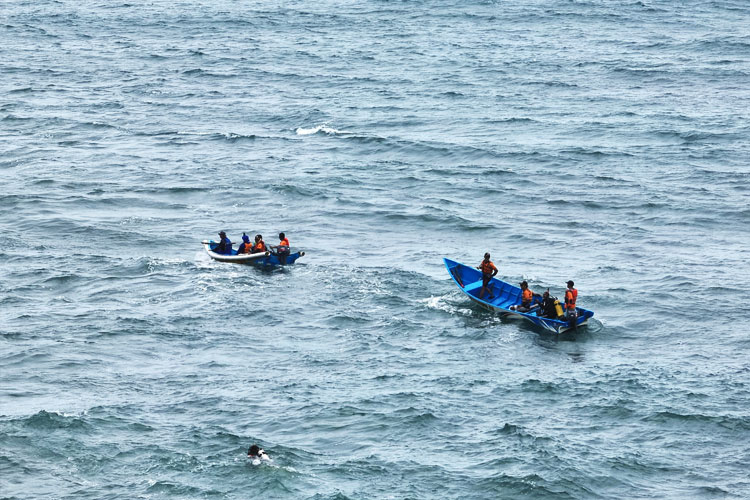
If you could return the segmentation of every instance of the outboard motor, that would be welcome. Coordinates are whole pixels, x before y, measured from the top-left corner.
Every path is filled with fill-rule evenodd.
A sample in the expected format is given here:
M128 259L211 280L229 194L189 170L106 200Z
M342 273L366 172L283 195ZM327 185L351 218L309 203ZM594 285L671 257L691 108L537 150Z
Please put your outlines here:
M577 329L577 325L578 313L577 309L572 312L572 313L568 315L568 319L569 325L572 328Z
M286 246L278 246L276 254L279 260L282 265L286 264L286 260L287 258L290 254L290 247Z

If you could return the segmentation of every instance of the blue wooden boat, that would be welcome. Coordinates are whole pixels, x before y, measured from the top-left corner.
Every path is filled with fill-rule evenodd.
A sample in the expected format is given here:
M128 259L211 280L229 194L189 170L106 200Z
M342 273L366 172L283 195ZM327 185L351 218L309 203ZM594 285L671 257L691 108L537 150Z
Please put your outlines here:
M486 291L482 300L478 296L482 286L482 273L477 269L449 259L443 258L445 265L454 282L472 300L483 307L504 316L514 316L523 318L551 332L558 334L587 324L588 319L595 314L591 311L577 307L578 317L575 325L566 320L551 319L540 316L533 310L527 313L510 310L510 307L521 304L521 288L493 277L488 285L491 295Z
M212 240L204 240L201 242L207 254L213 259L222 262L246 264L263 267L270 267L270 268L293 264L299 258L305 255L305 251L300 251L292 252L286 256L280 255L270 251L251 254L238 254L237 250L233 249L231 254L222 254L214 251L219 242Z

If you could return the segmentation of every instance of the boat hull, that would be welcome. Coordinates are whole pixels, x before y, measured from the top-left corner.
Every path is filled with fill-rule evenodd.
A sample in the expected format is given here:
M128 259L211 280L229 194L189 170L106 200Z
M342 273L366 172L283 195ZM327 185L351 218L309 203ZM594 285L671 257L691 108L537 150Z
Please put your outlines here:
M593 312L582 308L576 308L578 315L575 323L564 320L545 318L537 315L535 311L528 313L510 310L510 306L521 304L521 288L493 277L488 286L492 294L490 298L487 293L484 298L479 298L482 282L482 273L474 268L449 259L444 258L444 263L452 279L462 292L468 296L475 303L488 310L506 317L517 317L528 321L549 332L558 334L584 326L594 314Z
M251 265L261 267L277 267L294 264L297 259L305 255L305 251L300 251L291 253L285 257L269 252L250 254L238 254L236 250L232 250L232 254L222 254L212 251L218 243L212 240L205 240L201 242L207 254L213 259L221 262L243 264Z

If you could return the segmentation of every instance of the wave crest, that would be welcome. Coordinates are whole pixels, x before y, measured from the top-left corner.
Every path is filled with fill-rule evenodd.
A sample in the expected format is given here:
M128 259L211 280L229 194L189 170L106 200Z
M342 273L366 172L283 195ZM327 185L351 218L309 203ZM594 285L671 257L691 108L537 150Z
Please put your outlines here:
M336 135L345 134L349 132L335 129L324 124L308 128L304 128L300 127L295 130L297 135L313 135L318 133L322 133L328 135Z

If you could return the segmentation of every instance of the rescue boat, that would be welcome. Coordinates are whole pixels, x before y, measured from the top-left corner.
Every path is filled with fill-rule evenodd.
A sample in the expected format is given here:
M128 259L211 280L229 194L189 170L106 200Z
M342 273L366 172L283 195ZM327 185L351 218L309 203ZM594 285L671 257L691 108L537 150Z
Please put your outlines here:
M478 295L482 287L482 273L473 267L445 258L444 263L452 279L462 292L466 294L470 299L484 308L506 317L519 317L532 323L550 332L557 334L586 325L589 319L595 314L591 311L576 306L578 316L576 320L572 321L547 318L537 315L537 311L523 312L513 310L509 307L521 304L521 288L493 277L487 287L491 294L486 292L481 300Z
M294 264L297 259L305 255L304 251L291 252L285 256L269 251L250 254L238 254L237 250L233 249L231 254L221 254L214 251L219 242L212 240L203 240L201 243L209 256L213 259L221 262L247 264L264 267L276 267Z

